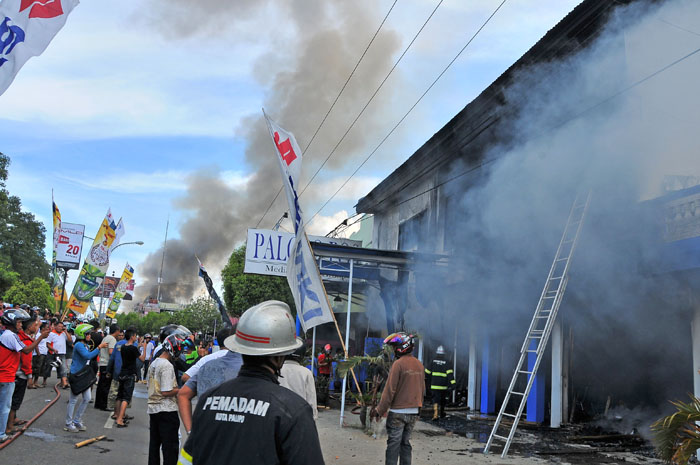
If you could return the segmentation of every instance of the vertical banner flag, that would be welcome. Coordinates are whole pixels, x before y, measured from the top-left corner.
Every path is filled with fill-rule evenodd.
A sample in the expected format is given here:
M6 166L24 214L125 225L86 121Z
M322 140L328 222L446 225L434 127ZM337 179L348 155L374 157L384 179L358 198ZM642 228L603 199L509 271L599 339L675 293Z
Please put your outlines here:
M68 15L78 4L79 0L3 0L0 4L0 96L9 87L19 70L31 57L41 55L54 37L64 25Z
M117 236L117 226L109 209L106 215L90 249L85 259L83 266L79 275L68 303L68 309L80 314L84 314L97 290L101 282L105 277L109 262L109 254L111 247Z
M265 115L269 130L276 148L280 168L290 213L294 222L295 238L287 266L287 280L293 295L296 307L303 329L307 331L317 325L333 321L333 315L327 300L320 275L304 229L303 214L299 204L298 194L299 182L301 171L302 153L292 133L285 130Z
M232 326L232 322L230 317L223 303L219 297L216 291L213 287L212 281L203 265L200 260L196 257L199 264L199 275L203 280L205 284L207 290L210 296L217 304L220 313L222 317L223 324L230 327Z
M115 238L111 245L109 249L109 253L111 254L112 250L118 246L121 240L121 239L125 233L125 229L121 218L120 218L117 224L115 232Z
M109 304L106 316L110 318L115 318L121 302L127 291L128 283L133 278L134 269L127 263L121 276L120 280Z
M58 268L56 261L59 235L60 235L61 225L61 217L60 212L53 198L53 192L52 194L53 224L53 243L52 264L51 279L52 295L55 300L60 300L63 283L65 276L64 270ZM1 35L0 40L2 40Z

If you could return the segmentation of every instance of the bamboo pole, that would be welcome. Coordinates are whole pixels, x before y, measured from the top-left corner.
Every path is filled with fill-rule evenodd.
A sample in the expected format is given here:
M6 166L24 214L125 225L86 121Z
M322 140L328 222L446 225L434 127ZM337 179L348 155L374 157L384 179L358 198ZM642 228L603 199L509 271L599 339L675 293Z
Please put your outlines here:
M75 444L75 448L80 448L82 447L101 440L106 438L106 435L102 435L97 437L96 437L83 441L79 442Z
M325 289L325 284L324 286L323 281L321 278L321 286L323 290L325 298L330 309L338 336L346 359L348 358L348 353L347 348L344 342L342 334L335 316L332 310L332 306L329 298ZM363 393L361 389L353 368L351 368L350 371L352 375L354 381L359 394L360 404L363 404L361 393ZM312 248L305 231L304 230L304 235L310 250L313 252ZM320 277L320 271L318 267L318 264L315 259L314 262L316 269ZM344 391L341 395L345 395ZM350 328L346 328L346 332L347 330Z

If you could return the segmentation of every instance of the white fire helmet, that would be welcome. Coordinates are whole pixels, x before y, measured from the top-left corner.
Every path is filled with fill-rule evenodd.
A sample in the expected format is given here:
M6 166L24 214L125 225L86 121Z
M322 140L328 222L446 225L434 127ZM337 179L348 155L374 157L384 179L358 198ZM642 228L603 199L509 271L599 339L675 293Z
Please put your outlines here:
M226 338L224 344L226 348L244 355L262 356L273 355L287 355L292 353L303 344L302 340L296 336L296 326L287 304L279 301L269 300L254 306L245 311L238 322L235 334Z
M445 353L444 348L441 344L440 347L439 345L436 351L436 354L440 355L444 355Z

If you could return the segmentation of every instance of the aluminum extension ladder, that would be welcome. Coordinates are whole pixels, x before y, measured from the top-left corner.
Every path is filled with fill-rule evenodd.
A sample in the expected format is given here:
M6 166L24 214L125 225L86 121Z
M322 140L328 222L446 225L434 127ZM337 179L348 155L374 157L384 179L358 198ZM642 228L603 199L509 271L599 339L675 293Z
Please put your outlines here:
M591 193L577 195L572 207L553 262L522 347L520 357L508 389L507 393L483 453L488 453L495 440L504 441L501 457L505 458L511 444L521 416L523 412L539 366L544 354L551 331L555 322L568 280L569 265L578 240L579 234L589 205ZM516 413L506 413L512 397L519 404ZM528 368L528 357L529 353L536 353L536 360L531 372ZM497 434L500 426L511 428L507 436ZM522 377L527 377L527 382L524 391L516 391L516 386L523 386ZM509 420L501 424L505 416Z

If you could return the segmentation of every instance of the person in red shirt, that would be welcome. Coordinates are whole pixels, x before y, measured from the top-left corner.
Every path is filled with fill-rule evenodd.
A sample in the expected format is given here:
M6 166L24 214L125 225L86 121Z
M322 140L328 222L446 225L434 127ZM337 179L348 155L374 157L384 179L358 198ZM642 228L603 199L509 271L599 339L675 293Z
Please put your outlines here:
M15 389L12 397L11 408L6 429L6 434L13 434L15 428L26 423L26 420L17 420L16 413L20 408L24 398L28 382L32 379L32 360L33 352L28 353L20 352L20 365L16 374L15 385ZM40 321L34 314L30 314L34 318L22 322L18 336L25 346L30 346L34 341L33 337L39 327Z
M330 378L332 370L332 348L330 344L326 344L323 351L318 357L318 390L320 394L319 403L319 409L322 402L324 408L329 410L328 402Z
M0 433L0 444L10 438L5 432L15 385L15 378L20 362L20 353L31 353L42 339L48 337L48 329L43 330L38 338L28 346L24 345L18 335L21 328L21 323L32 319L26 311L17 308L5 311L0 319L0 323L5 326L5 330L0 336Z

